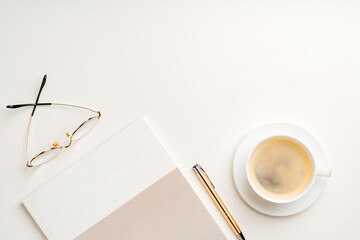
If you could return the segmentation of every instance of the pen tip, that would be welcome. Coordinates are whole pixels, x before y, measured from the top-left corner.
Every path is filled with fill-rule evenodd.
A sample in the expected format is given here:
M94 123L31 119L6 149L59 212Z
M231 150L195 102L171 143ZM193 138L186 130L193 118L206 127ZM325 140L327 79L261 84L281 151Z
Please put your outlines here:
M240 234L241 239L244 240L245 240L245 238L242 232Z

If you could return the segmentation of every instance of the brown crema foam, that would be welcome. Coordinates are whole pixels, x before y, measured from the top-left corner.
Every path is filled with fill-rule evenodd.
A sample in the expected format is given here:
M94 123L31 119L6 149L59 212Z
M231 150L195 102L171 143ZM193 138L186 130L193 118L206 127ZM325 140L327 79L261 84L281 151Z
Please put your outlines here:
M311 158L307 150L299 143L291 138L283 137L274 137L263 142L256 148L251 157L249 164L249 170L251 179L257 189L265 195L272 198L279 199L289 199L295 197L305 190L311 179L313 170Z

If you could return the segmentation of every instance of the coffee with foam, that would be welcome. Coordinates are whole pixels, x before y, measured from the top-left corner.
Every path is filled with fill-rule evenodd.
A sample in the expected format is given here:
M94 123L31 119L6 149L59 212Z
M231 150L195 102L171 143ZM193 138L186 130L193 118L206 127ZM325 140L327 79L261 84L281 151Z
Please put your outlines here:
M258 190L265 195L271 198L280 199L290 199L298 195L305 190L310 182L312 176L313 168L311 157L308 152L299 142L287 137L274 137L263 142L256 148L251 157L249 164L250 177L253 183Z

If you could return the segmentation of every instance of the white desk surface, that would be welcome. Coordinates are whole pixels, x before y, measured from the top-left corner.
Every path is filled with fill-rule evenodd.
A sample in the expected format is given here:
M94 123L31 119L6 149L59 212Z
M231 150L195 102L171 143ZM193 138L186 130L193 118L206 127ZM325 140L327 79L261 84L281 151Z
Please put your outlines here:
M360 198L358 173L360 168L360 111L360 2L341 0L329 1L221 1L63 1L58 3L46 1L0 1L0 106L1 157L0 178L0 239L44 239L42 233L20 202L28 194L56 175L113 133L138 117L143 115L230 239L236 239L190 169L194 163L202 163L215 184L217 189L249 240L264 239L358 239L360 235ZM232 180L232 163L235 149L247 132L258 126L278 121L298 124L312 133L322 144L333 170L333 174L318 201L306 211L291 217L276 218L263 215L252 210L241 200ZM37 169L27 169L24 164L26 130L31 109L7 110L4 105L34 101L44 73L48 74L48 80L40 100L78 104L101 110L103 114L101 121L87 137L63 153L55 160ZM46 128L59 128L71 118L50 116L51 121L40 125ZM39 109L36 113L38 123L49 117ZM49 132L34 130L34 134L40 139Z

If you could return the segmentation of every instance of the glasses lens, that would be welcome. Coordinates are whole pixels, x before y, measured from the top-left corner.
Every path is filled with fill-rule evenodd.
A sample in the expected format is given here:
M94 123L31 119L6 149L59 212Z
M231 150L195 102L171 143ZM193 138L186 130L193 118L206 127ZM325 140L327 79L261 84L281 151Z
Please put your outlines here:
M81 138L87 134L98 122L99 119L96 117L93 118L87 121L79 128L73 133L73 137L72 138L73 140L77 140Z
M32 162L31 164L34 166L38 166L42 164L51 160L57 156L61 150L61 148L54 148L48 151L44 152L36 157Z

